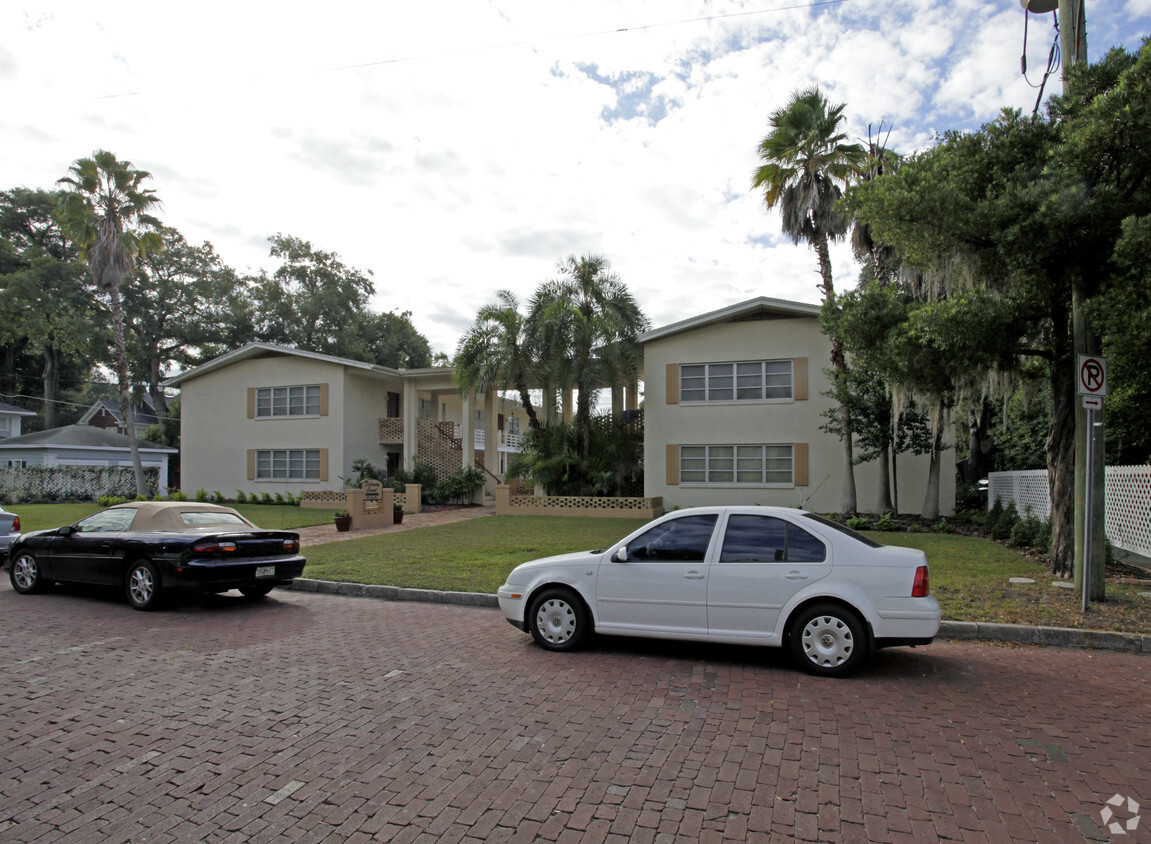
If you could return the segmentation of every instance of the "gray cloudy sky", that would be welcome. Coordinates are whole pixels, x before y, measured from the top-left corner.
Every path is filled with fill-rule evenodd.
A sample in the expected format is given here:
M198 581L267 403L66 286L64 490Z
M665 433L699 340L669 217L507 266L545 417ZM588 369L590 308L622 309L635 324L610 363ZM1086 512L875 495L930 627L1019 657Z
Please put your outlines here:
M605 254L657 326L759 295L816 303L815 256L786 238L748 185L768 116L796 90L817 83L833 102L846 102L849 135L866 140L868 126L893 126L888 145L905 153L928 145L934 132L980 126L1005 105L1031 110L1037 92L1020 73L1025 14L1016 0L848 0L809 4L768 0L584 0L445 0L436 3L356 2L295 3L7 2L0 9L1 187L52 187L73 161L103 147L153 174L165 221L192 242L211 241L225 262L241 271L275 267L266 238L277 232L299 236L374 274L376 310L407 310L436 350L450 353L480 307L505 287L527 297L567 253ZM1100 0L1087 3L1089 54L1093 61L1114 44L1136 49L1151 29L1151 0ZM1031 16L1027 49L1030 82L1039 83L1053 36L1053 15ZM833 255L839 288L854 286L857 269L842 246ZM1057 75L1045 90L1061 90Z

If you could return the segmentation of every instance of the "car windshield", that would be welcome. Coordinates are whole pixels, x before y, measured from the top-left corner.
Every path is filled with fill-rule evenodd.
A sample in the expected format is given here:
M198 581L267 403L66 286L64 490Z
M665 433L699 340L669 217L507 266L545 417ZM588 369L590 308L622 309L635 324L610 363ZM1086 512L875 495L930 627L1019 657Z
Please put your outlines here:
M180 512L179 517L187 525L193 526L208 525L237 525L248 527L248 523L235 514L205 511Z
M803 513L804 517L849 536L866 545L873 548L877 548L884 547L882 543L877 542L846 526L812 513Z

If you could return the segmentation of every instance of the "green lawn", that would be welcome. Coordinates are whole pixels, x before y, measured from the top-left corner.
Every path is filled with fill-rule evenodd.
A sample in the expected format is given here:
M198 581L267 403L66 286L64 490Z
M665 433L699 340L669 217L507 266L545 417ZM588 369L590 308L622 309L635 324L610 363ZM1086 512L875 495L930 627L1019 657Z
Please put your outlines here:
M319 579L441 590L495 593L513 567L531 559L568 552L606 547L644 524L644 520L502 516L491 516L447 525L310 546L304 552L308 559L305 576Z

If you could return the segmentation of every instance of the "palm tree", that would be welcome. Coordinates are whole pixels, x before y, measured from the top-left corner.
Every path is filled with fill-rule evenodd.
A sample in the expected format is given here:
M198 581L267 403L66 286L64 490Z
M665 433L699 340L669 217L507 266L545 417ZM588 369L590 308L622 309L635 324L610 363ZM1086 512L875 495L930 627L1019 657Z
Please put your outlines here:
M530 397L529 384L535 364L525 331L525 318L521 313L519 300L511 291L503 290L497 293L497 302L486 305L479 310L474 324L461 339L453 362L456 378L464 395L484 395L494 389L514 388L518 393L531 428L539 433L540 423Z
M842 195L842 186L857 175L866 162L866 152L861 145L844 143L846 135L839 131L845 105L831 106L817 87L793 94L790 103L770 116L771 132L759 143L758 154L763 164L753 173L753 187L764 191L765 203L769 209L779 206L782 216L782 230L798 243L802 240L812 245L817 254L824 302L834 302L835 293L828 244L846 235L848 223L833 207ZM847 404L841 402L840 409L844 448L844 481L842 509L846 514L856 511L850 416ZM832 336L831 362L838 378L842 378L847 369L842 343Z
M67 186L58 206L61 227L68 237L79 246L99 289L109 295L112 315L116 362L121 398L121 410L129 442L138 495L147 495L147 490L131 413L130 385L125 341L124 318L120 289L122 283L132 270L135 260L145 253L162 248L163 243L158 231L162 225L148 211L160 202L153 190L142 188L143 181L151 178L150 173L135 169L130 162L118 160L112 152L98 150L89 158L77 159L70 168L70 174L57 182Z
M611 271L607 259L598 255L570 256L558 263L559 278L542 284L532 300L527 326L529 336L537 339L543 351L543 368L548 383L576 388L577 394L575 422L583 447L583 457L590 451L593 403L601 385L622 386L638 376L639 352L636 338L650 323L618 275Z

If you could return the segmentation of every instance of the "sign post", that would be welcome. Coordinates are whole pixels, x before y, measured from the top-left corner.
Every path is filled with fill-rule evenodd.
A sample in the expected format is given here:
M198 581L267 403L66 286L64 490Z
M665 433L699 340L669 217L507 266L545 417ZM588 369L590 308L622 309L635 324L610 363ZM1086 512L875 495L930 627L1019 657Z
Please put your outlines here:
M1078 390L1087 413L1086 468L1084 538L1082 582L1082 610L1087 613L1089 604L1092 557L1092 526L1094 470L1095 411L1102 408L1103 398L1107 393L1106 370L1106 359L1097 355L1079 354Z

